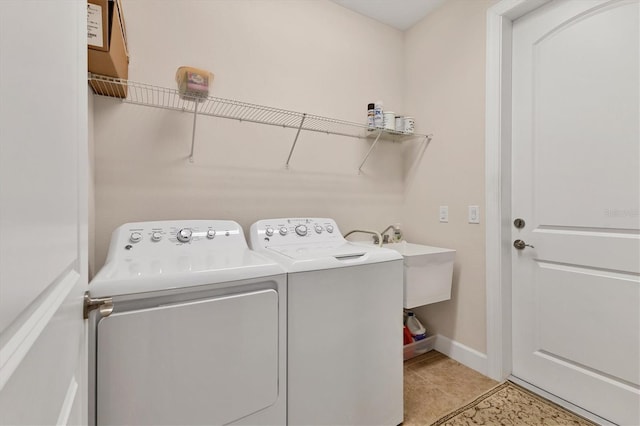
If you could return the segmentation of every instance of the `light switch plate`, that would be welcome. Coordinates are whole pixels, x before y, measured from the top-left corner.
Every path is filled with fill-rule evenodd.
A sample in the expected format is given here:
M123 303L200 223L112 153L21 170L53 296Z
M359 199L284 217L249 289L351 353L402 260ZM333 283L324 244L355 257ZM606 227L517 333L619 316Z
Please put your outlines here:
M480 217L479 206L468 206L468 222L471 224L479 224L480 222Z
M447 223L448 221L448 206L440 206L439 209L439 221L443 223Z

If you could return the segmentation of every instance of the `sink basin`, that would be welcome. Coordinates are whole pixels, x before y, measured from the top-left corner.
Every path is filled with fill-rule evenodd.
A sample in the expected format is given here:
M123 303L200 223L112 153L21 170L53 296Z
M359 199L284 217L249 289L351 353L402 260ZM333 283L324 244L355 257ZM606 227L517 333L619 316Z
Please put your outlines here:
M403 241L399 243L384 244L383 247L397 251L404 257L404 308L411 308L450 299L452 282L454 260L456 251L452 249L415 244Z

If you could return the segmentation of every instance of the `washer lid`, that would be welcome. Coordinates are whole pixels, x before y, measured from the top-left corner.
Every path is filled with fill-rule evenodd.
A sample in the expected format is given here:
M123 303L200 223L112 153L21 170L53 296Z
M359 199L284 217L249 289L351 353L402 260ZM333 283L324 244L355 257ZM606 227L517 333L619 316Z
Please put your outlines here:
M402 260L402 256L397 251L374 247L368 247L346 242L334 245L322 245L312 246L301 244L286 246L269 247L261 252L280 263L288 272L297 272L337 268L398 260Z
M360 245L349 242L343 238L335 221L328 218L281 218L259 220L252 225L250 231L250 240L251 248L265 255L283 265L288 272L308 271L343 267L398 260L402 260L402 256L396 251L372 246Z
M337 244L314 245L298 244L286 246L267 247L267 249L286 257L294 261L302 261L328 257L356 259L367 255L369 248L355 245L348 243L339 243Z

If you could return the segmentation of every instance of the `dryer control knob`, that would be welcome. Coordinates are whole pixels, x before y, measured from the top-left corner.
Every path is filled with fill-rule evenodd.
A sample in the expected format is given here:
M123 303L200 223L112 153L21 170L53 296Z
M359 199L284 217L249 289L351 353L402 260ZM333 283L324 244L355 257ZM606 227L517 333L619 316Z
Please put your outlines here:
M130 236L130 240L132 243L136 243L142 240L142 234L139 232L132 232Z
M162 238L162 234L159 232L153 232L151 237L152 241L157 242L161 240Z
M304 225L299 225L295 227L295 231L297 235L302 236L306 236L308 231L306 226Z
M333 233L334 229L335 228L331 225L327 225L326 228L327 232L332 233Z
M283 226L284 227L280 227L279 231L280 235L284 236L287 235L288 231L288 229L287 228Z
M270 227L267 227L265 231L265 234L270 237L273 236L274 232L274 229Z
M323 229L320 225L316 225L314 228L316 233L319 234L321 234L323 230Z
M190 241L192 236L192 232L190 229L184 228L180 230L179 230L176 236L177 236L178 241L183 242L188 242Z
M211 239L215 238L216 234L216 231L211 229L207 231L207 238L209 239Z

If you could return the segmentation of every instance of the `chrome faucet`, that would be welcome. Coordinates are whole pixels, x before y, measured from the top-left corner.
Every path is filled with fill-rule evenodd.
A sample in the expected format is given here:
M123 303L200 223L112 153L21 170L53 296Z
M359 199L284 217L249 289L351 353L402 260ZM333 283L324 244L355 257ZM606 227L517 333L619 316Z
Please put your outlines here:
M377 231L363 230L353 230L343 235L344 238L354 233L363 233L372 234L373 236L374 244L379 245L377 246L382 246L382 243L380 243L381 235Z
M399 224L392 224L379 233L382 237L382 243L385 244L390 242L389 239L390 235L386 233L393 228L393 241L401 241L403 236ZM374 244L379 244L379 240L377 235L372 236L374 240Z

